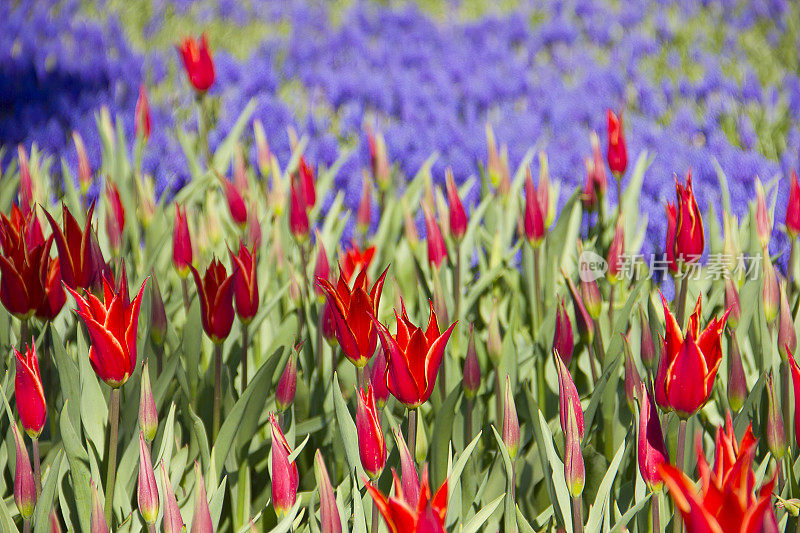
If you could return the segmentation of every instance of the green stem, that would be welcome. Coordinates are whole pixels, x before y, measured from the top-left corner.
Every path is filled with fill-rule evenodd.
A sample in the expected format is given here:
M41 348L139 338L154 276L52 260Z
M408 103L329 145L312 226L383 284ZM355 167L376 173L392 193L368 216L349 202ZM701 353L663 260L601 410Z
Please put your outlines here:
M30 533L31 531L31 520L29 517L28 519L24 519L23 524L23 533Z
M366 385L365 381L365 372L363 367L356 367L357 383L359 388L361 389L365 389Z
M466 406L465 429L465 446L470 443L473 438L473 430L472 426L473 422L473 405L474 403L473 398L466 398Z
M213 425L212 440L216 441L220 425L221 384L222 347L222 343L215 343L215 369L214 382L213 405Z
M460 317L461 289L461 271L462 267L461 248L461 244L460 241L456 243L455 250L456 259L455 268L453 275L454 306L454 319L459 321Z
M182 292L183 298L184 308L187 314L189 310L189 296L188 291L187 278L183 277L181 281L182 285Z
M573 533L583 533L582 503L582 496L578 496L571 499L572 500L573 522Z
M688 289L688 273L680 273L680 290L678 298L676 313L676 317L679 327L683 329L685 311Z
M242 323L242 342L241 365L241 394L243 394L247 387L248 381L248 358L249 336L248 323Z
M616 184L617 199L618 205L617 204L618 210L618 218L621 214L622 210L622 193L621 182L622 176L618 173L614 173Z
M21 320L20 329L20 350L24 350L26 344L30 344L30 334L29 321L28 317Z
M377 505L377 501L373 498L372 508L372 512L371 525L370 531L377 533L379 528L379 513Z
M416 464L416 409L407 409L408 413L407 416L408 420L407 429L407 441L408 447L412 457L412 459Z
M614 312L614 304L615 288L616 284L611 284L610 288L609 297L609 302L608 313L609 323L613 332L614 326L614 318L613 320Z
M793 435L792 429L793 413L790 398L791 391L790 393L789 377L790 371L788 361L781 361L780 365L782 401L783 405L784 430L786 435ZM788 353L789 358L793 356Z
M794 272L794 266L796 246L796 239L791 238L790 252L789 257L787 271L787 297L791 306L791 301L793 293L794 284L794 280L793 276ZM798 523L800 524L800 519L798 519Z
M198 92L196 95L199 109L198 122L199 134L202 152L205 155L208 169L211 170L212 166L212 159L208 141L208 131L209 127L207 122L206 109L206 100L204 92Z
M660 520L660 508L659 510L660 493L654 493L651 497L652 524L652 533L661 533Z
M105 496L105 505L104 514L109 525L113 525L113 505L115 484L116 480L119 415L120 391L116 388L111 390L109 401L109 422L111 427L111 431L109 441L109 459L106 479Z
M39 446L38 437L33 437L32 439L33 451L34 467L35 483L37 498L41 495L42 486L41 485L41 467Z
M687 425L687 420L681 418L679 422L679 429L677 445L675 466L682 472L684 471L686 437ZM683 527L681 514L676 511L673 521L673 533L680 533Z
M533 266L534 286L533 305L536 328L532 333L535 340L541 320L541 284L540 261L540 251L538 246L533 248Z

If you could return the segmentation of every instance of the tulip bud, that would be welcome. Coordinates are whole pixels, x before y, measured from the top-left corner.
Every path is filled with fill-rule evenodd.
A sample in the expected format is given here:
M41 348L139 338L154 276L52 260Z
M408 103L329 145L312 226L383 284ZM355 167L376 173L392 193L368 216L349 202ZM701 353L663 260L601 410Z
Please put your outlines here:
M723 257L729 276L735 276L734 281L745 271L742 251L739 240L739 229L737 217L727 212L723 214L724 235L723 244Z
M598 206L598 193L594 179L594 164L589 156L584 158L586 173L584 185L580 196L583 208L586 212L590 213L596 210Z
M592 318L584 305L583 300L572 280L562 270L562 274L568 283L573 302L573 309L577 328L582 341L586 344L591 344L594 334L594 322Z
M640 330L640 357L646 368L652 368L657 361L657 354L648 319L642 306L639 306Z
M499 321L497 309L497 303L493 307L488 326L487 353L490 359L495 367L499 366L502 356L502 341Z
M445 297L445 292L439 271L438 270L433 272L433 295L434 309L438 320L444 323L449 323L449 318L447 304Z
M672 244L672 252L676 263L693 263L699 260L704 250L705 240L702 219L693 191L691 169L687 173L685 186L680 184L676 175L675 182L677 202L674 238Z
M668 452L664 442L661 426L657 411L654 407L654 402L643 384L639 381L635 387L635 393L639 406L638 438L637 445L639 470L643 479L651 490L655 491L660 490L663 482L659 473L659 466L669 462Z
M357 225L360 231L364 233L370 228L372 214L371 201L371 189L368 175L365 173L363 178L362 195L357 212Z
M193 38L185 38L178 48L181 55L185 71L190 82L198 94L203 94L213 85L215 78L215 73L214 64L208 44L207 35L203 34L199 42Z
M239 195L243 197L249 195L249 184L247 176L247 167L243 148L241 143L237 143L234 151L233 170L233 185Z
M786 215L785 220L786 230L791 239L796 239L800 233L800 185L796 171L792 170L789 197L787 204Z
M356 421L360 457L362 465L367 473L373 480L377 478L385 466L387 455L384 437L380 422L380 418L371 386L368 386L366 394L363 389L358 389L358 395Z
M154 269L152 269L150 278L152 282L150 286L150 312L151 324L150 333L153 343L159 346L163 345L165 338L167 327L167 318L164 304Z
M296 502L299 482L299 476L296 462L289 462L289 456L292 452L274 415L270 412L270 419L272 434L271 453L272 475L271 492L273 506L279 517L286 515Z
M607 157L609 167L618 179L624 174L627 164L627 153L625 140L622 123L622 114L621 111L618 118L610 109L607 110L608 128L608 146Z
M624 258L624 227L621 213L617 220L615 228L615 233L608 251L608 278L610 283L614 284L619 281L619 277L622 270Z
M520 428L509 377L507 374L506 379L502 435L503 441L507 448L509 455L512 460L516 457L518 450L520 438Z
M256 119L253 124L253 128L257 157L257 162L262 178L266 178L269 175L271 163L270 164L271 155L269 146L263 125L260 119Z
M163 525L164 533L181 533L185 526L183 521L175 494L173 490L163 460L160 465L162 481L162 489L164 493L164 502Z
M560 423L563 431L567 433L568 418L568 407L571 407L575 417L577 430L580 439L583 439L585 429L584 418L579 396L570 372L558 354L554 352L553 357L556 367L559 384L559 409Z
M572 403L568 404L568 419L567 426L565 430L565 446L564 469L565 480L570 494L573 498L577 498L582 494L585 483L585 469L581 446L581 438L579 435L575 411Z
M220 178L229 211L234 222L241 228L245 227L247 220L247 209L243 198L237 187L230 181L224 178Z
M734 330L738 324L741 314L741 307L738 292L734 282L730 277L726 277L725 282L725 308L730 310L727 323Z
M297 368L295 350L290 354L276 389L275 396L276 404L279 411L285 411L292 403L295 397L297 382ZM299 346L295 349L299 351Z
M772 372L767 374L766 385L767 383L768 404L768 411L766 424L767 442L769 450L778 463L780 462L786 450L786 442L782 417L781 408L775 396Z
M15 394L17 409L25 432L32 438L38 438L44 427L47 416L47 409L35 345L31 345L22 353L14 348L16 368L15 383Z
M52 509L49 515L50 533L62 533L62 531L59 519L55 509Z
M780 286L780 306L778 332L777 339L779 352L783 361L786 361L789 353L793 353L796 349L797 341L794 323L794 319L788 301L784 282Z
M317 251L313 279L321 278L326 280L330 280L330 268L327 253L323 242L318 232L316 233ZM316 282L314 285L314 289L318 296L324 297L324 292Z
M37 498L36 488L35 484L33 471L26 447L18 430L15 424L11 423L14 435L16 447L16 464L14 476L14 499L21 516L24 520L28 520L33 514Z
M138 97L135 108L135 133L137 137L140 135L145 143L149 138L151 131L151 122L150 107L148 101L146 88L144 84L140 84Z
M426 226L428 255L428 260L431 265L439 268L447 257L447 250L439 227L431 210L427 204L423 204L424 213Z
M90 480L90 484L92 493L92 503L90 525L90 533L109 533L109 530L104 513L103 507L99 498L94 480Z
M592 152L592 157L591 161L592 173L591 179L596 189L596 194L602 198L605 194L608 182L605 170L605 161L601 150L599 137L596 131L592 131L590 137Z
M382 409L385 405L389 397L390 392L386 383L387 363L384 351L382 346L379 342L370 369L370 381L378 407Z
M134 179L136 190L136 195L137 205L136 210L141 224L145 227L149 227L155 213L155 197L153 181L151 175L146 175L140 179Z
M205 483L199 464L195 461L194 467L195 473L195 495L194 512L191 527L191 533L214 533L214 528L210 513L206 492Z
M595 320L599 318L602 310L602 299L597 282L593 279L587 280L581 279L581 292L582 300L590 316Z
M314 470L319 494L320 506L320 529L321 533L342 533L341 519L335 497L333 488L325 465L319 450L316 451L315 458L315 465Z
M625 355L625 363L624 361L625 376L624 385L626 397L631 413L635 413L634 408L634 403L636 400L637 388L641 383L641 378L632 355L628 337L622 333Z
M454 180L452 169L448 167L446 171L446 185L449 209L449 222L450 230L454 238L458 241L462 239L466 231L468 223L467 215L458 193Z
M102 105L100 111L100 125L98 129L102 139L110 145L112 153L113 153L116 141L115 134L115 125L112 121L110 111L107 105Z
M467 398L474 398L480 387L481 379L481 372L476 350L473 326L471 323L469 327L470 332L463 372L463 385L464 393Z
M729 406L735 413L741 409L748 394L746 378L744 371L738 342L735 334L731 334L731 349L728 354L728 365L727 395Z
M507 145L503 143L500 148L500 180L497 189L501 196L507 197L510 191L510 178L509 159Z
M156 435L158 427L158 417L153 395L150 381L148 363L144 362L142 372L140 397L139 412L139 427L145 438L148 443L152 443Z
M276 216L282 216L286 202L286 196L285 185L276 156L271 153L270 160L271 188L269 196L270 202Z
M391 180L391 170L384 137L380 132L373 132L372 127L368 124L366 129L370 159L370 164L372 175L381 190L386 190L390 184Z
M538 198L542 215L544 219L544 227L549 228L553 221L555 214L555 210L550 201L550 189L549 168L547 156L543 150L538 153L540 168L539 179L537 187Z
M175 212L173 238L173 263L180 277L185 278L189 273L189 268L193 261L193 251L191 237L188 226L188 221L185 206L183 208L175 202Z
M299 183L292 179L290 187L290 194L291 198L289 210L289 220L290 230L294 238L300 242L304 241L309 236L309 222L306 203Z
M298 173L300 186L303 196L306 209L312 209L316 204L315 172L312 166L308 164L304 157L301 156L299 163Z
M401 486L404 498L406 502L416 502L419 500L420 486L420 481L414 460L407 446L405 438L402 435L399 428L395 428L394 434L400 458L401 468Z
M73 139L77 153L78 161L78 176L82 194L86 194L92 182L92 172L86 151L85 145L81 136L77 131L73 131Z
M146 523L151 525L155 523L158 515L159 507L159 496L149 448L144 435L140 430L139 441L139 466L137 490L137 499L140 512Z
M565 303L563 298L559 298L558 303L554 336L552 348L558 352L563 361L568 365L571 360L574 349L574 342L572 325L568 314L566 310Z
M762 248L766 248L769 243L771 231L771 220L766 203L764 188L759 178L756 176L756 228L761 244Z
M498 187L502 175L500 156L498 152L494 133L490 123L487 122L485 129L487 148L487 171L490 181L494 187Z
M525 190L525 196L526 200L523 219L525 235L528 241L532 246L537 247L541 244L545 234L544 218L536 189L533 183L530 168L526 167Z
M780 291L776 272L767 251L763 248L762 252L763 278L762 297L764 314L766 319L767 324L771 324L777 316L780 303Z

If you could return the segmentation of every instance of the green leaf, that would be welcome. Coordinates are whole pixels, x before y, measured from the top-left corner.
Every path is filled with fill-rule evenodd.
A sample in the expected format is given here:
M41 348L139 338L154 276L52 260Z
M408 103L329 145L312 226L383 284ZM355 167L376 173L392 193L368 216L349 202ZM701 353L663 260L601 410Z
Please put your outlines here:
M256 103L252 97L239 116L236 122L229 132L225 139L219 144L213 156L213 167L216 169L227 169L233 156L235 148L255 109Z
M70 477L72 481L72 488L75 500L74 502L77 509L81 530L90 531L91 506L92 502L90 483L91 479L88 454L81 444L82 440L73 426L68 415L69 401L67 401L62 409L60 420L60 425L62 440L70 468Z
M506 446L493 424L492 429L502 456L509 488L511 488L511 484L517 482L515 481L513 464ZM509 498L506 502L506 507L504 516L506 532L515 530L517 526L515 522L516 514L513 507L515 503Z
M618 449L600 485L589 513L585 528L586 533L601 533L603 515L610 502L610 495L612 486L617 474L620 464L625 452L627 443L623 442Z
M591 425L601 400L603 396L603 392L608 384L612 376L617 378L616 374L618 367L623 359L623 355L618 355L615 359L610 362L595 386L588 406L584 413L585 427L589 428ZM587 431L584 436L583 445L587 442L590 432Z
M449 393L441 407L437 410L430 445L431 477L431 485L437 487L445 480L447 474L448 460L447 456L453 428L453 422L455 414L455 405L461 393L461 387L457 386Z
M333 383L334 405L336 418L340 436L344 446L346 458L349 466L351 474L354 474L360 479L366 475L361 464L360 459L358 444L357 430L341 392L338 377L338 373L334 373Z
M97 452L100 459L105 458L105 426L108 419L107 402L101 390L97 377L89 365L88 350L82 335L78 334L78 353L87 355L78 358L78 364L80 371L81 391L80 400L81 419L85 433Z
M80 424L81 412L81 407L80 403L81 393L80 375L76 364L67 353L65 345L58 333L56 328L50 325L52 336L52 342L53 354L55 365L58 369L58 376L61 387L61 391L67 408L66 414L62 410L62 416L69 416L71 424L74 427Z
M0 499L0 523L3 532L15 533L19 532L9 512L5 502L1 497Z
M48 516L54 504L54 498L57 485L60 481L61 477L61 465L64 454L62 451L58 451L42 484L42 491L37 501L34 516L34 530L36 533L49 531L49 523Z
M626 527L638 512L642 510L647 503L652 498L653 493L649 493L646 497L632 505L616 523L609 533L619 533L623 527Z
M475 533L481 530L482 527L495 510L500 504L505 497L505 493L501 495L477 512L469 522L461 529L461 533Z

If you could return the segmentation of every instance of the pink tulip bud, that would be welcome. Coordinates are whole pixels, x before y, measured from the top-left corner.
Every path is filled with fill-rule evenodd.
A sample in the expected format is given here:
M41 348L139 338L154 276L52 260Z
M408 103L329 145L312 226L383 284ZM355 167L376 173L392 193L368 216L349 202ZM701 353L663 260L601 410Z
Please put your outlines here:
M581 285L580 285L582 300L590 316L595 320L599 318L602 310L602 297L596 280L592 279L581 279Z
M180 277L184 278L188 276L193 260L193 249L191 235L189 231L187 214L185 206L181 207L179 204L175 203L175 211L173 235L173 263Z
M247 166L243 148L241 143L237 143L234 153L233 168L233 184L240 195L245 196L249 194L249 182L247 176Z
M520 429L512 390L510 382L510 377L506 375L504 406L502 437L504 443L512 460L516 457L518 451L520 438Z
M597 132L593 131L590 137L592 149L592 174L591 178L598 195L604 196L607 188L607 178L605 170L605 163L600 146L600 141Z
M366 394L362 388L357 391L358 395L356 421L360 456L362 465L367 473L372 479L376 479L385 465L387 457L387 452L383 433L380 422L380 418L371 386L368 386Z
M777 275L768 253L766 250L762 250L763 256L763 280L762 293L763 309L767 324L771 324L776 319L780 302L780 293Z
M92 172L83 140L81 136L77 131L73 131L72 135L76 150L78 159L78 173L79 181L82 193L86 194L92 182Z
M162 489L164 493L164 510L163 525L164 533L181 533L185 526L180 511L176 497L171 485L164 463L161 462L160 467L162 482Z
M779 350L782 360L786 361L789 353L793 353L797 345L797 341L794 323L794 319L788 301L785 288L786 284L782 283L780 286L780 306L778 332L777 338Z
M335 346L337 344L335 319L330 302L326 300L322 308L321 325L323 337L331 346Z
M163 345L165 339L167 327L167 319L166 312L159 285L153 268L151 272L150 294L150 318L151 322L150 333L151 338L154 343L159 346Z
M467 215L458 193L452 171L449 167L446 171L446 186L449 210L449 224L451 233L456 240L462 239L466 231L468 223Z
M137 492L137 499L140 512L143 518L147 524L155 524L158 515L159 507L159 496L149 448L145 440L144 433L140 431L139 440L139 466Z
M730 310L728 317L727 323L731 328L735 329L738 324L741 314L741 307L738 292L734 282L730 277L726 277L725 282L725 308Z
M438 268L444 262L447 257L447 250L439 227L431 210L426 203L423 207L426 225L427 236L428 258L430 264Z
M762 248L766 248L769 243L771 231L771 218L766 204L765 193L763 186L759 178L756 176L756 228L761 244Z
M555 331L553 341L553 349L557 351L562 360L568 365L571 360L574 349L574 342L572 325L568 314L566 310L565 303L563 298L559 298L556 317Z
M374 354L370 371L370 381L376 400L377 406L382 409L385 405L389 397L390 392L387 386L386 380L387 364L385 353L381 344L379 343Z
M402 435L398 427L394 432L401 464L401 486L404 500L410 505L416 505L419 499L420 491L420 481L414 460L409 450L405 439Z
M145 85L141 84L139 88L139 94L135 108L135 132L136 136L141 136L144 142L148 141L151 131L151 114Z
M297 368L295 351L292 351L289 357L276 389L275 396L277 407L279 411L285 411L292 403L295 397L297 382Z
M257 205L255 201L251 202L247 211L248 217L246 225L247 227L247 236L248 242L252 247L256 249L260 247L262 240L262 231L261 222L258 217L257 209Z
M325 465L319 450L316 451L315 458L315 475L319 494L320 506L320 529L321 533L342 533L341 519L335 497L333 488Z
M793 354L789 354L788 358L792 379L792 384L794 395L794 428L797 447L800 446L800 368L796 362Z
M372 214L372 206L371 189L368 175L365 173L363 180L362 195L357 212L357 223L358 227L362 232L366 232L370 226Z
M626 397L631 413L634 413L634 404L636 400L637 388L641 383L641 379L632 355L628 337L622 333L625 355L625 360L624 364L625 374L624 385Z
M152 443L155 437L158 427L158 417L150 381L148 363L144 362L142 372L140 397L139 412L139 425L145 439L148 443Z
M225 178L221 178L222 185L229 211L234 222L239 226L243 228L247 222L247 209L242 195L236 186L232 182Z
M656 491L660 489L663 483L658 472L659 466L669 462L667 449L664 442L661 426L657 410L651 407L655 404L642 383L638 382L636 386L636 397L639 404L638 446L638 463L641 476L651 490Z
M125 211L121 201L120 193L116 186L112 183L107 183L106 188L106 202L107 206L106 215L106 231L109 241L113 250L118 254L121 246L125 223Z
M644 310L640 304L639 308L640 330L640 357L646 368L652 368L657 361L657 357L658 357L649 322Z
M204 479L199 464L195 461L194 467L195 473L195 495L194 512L191 527L191 533L214 533L214 528L211 517L209 508Z
M486 169L490 180L493 186L497 187L500 182L502 171L501 167L502 165L493 130L490 123L487 122L485 130L487 146L487 165Z
M260 119L255 119L253 126L254 135L256 146L257 158L257 162L262 178L266 178L269 174L271 165L271 155L269 145L265 133L263 125Z
M463 372L463 385L464 393L467 398L474 398L480 387L481 381L481 372L476 350L473 326L471 323L469 327L470 332Z
M736 335L731 334L731 349L728 354L728 366L727 395L729 406L734 412L738 412L742 408L748 393L746 377L744 372L741 355Z
M772 371L767 374L766 382L768 391L768 411L766 424L767 442L769 450L776 460L780 462L786 451L786 443L781 408L776 398L774 390Z
M530 168L526 168L525 187L525 195L526 201L524 209L523 223L525 235L527 239L532 246L537 247L541 244L545 234L544 218L536 189L533 183Z
M272 442L271 446L272 454L272 485L271 490L273 506L279 517L285 515L295 505L299 483L299 477L297 465L294 461L289 462L289 456L292 452L274 415L270 412L270 419L272 434Z
M576 322L576 326L582 341L586 344L591 344L594 334L594 322L584 304L581 295L570 278L562 270L562 274L567 282L572 297L574 314Z
M624 259L624 227L621 214L617 220L615 228L615 233L608 251L608 278L610 283L614 284L619 281L619 277L621 273Z
M24 520L28 520L33 514L37 498L36 488L35 484L33 471L26 447L18 430L15 423L11 423L14 435L16 447L16 464L14 476L14 499L21 516Z
M327 253L323 242L318 232L316 233L317 253L313 279L321 278L326 280L330 280L330 268ZM320 296L324 297L324 292L316 282L314 288L315 292Z
M594 164L590 157L585 157L584 160L586 172L585 181L580 196L583 208L586 212L590 213L596 210L598 206L598 193L594 178Z
M22 352L13 347L16 368L15 383L15 395L17 410L26 433L32 438L38 438L44 427L47 416L47 408L35 345L32 344Z
M92 503L90 523L90 533L109 533L109 530L104 513L103 507L99 498L94 480L91 480L90 484L92 493Z
M564 469L565 480L570 494L573 498L577 498L582 494L585 483L585 470L584 461L581 448L581 437L578 430L577 419L573 404L569 403L567 409L567 425L564 430L565 434L565 446Z
M578 393L571 374L562 360L555 352L553 357L556 367L559 385L559 407L560 423L563 431L567 434L569 408L571 407L575 417L577 430L579 438L583 440L585 429L583 413Z

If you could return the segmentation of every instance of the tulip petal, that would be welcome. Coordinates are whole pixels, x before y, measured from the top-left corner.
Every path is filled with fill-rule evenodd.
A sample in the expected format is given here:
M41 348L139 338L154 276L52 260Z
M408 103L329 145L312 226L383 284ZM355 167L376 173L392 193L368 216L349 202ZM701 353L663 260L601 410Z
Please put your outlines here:
M425 395L427 400L432 392L447 344L457 322L454 322L446 331L439 336L429 348L426 357L425 375L426 383Z
M698 410L707 401L708 393L706 386L706 379L710 371L690 331L681 350L667 370L666 381L666 393L669 404L679 415L685 418Z
M382 346L387 358L387 371L386 378L388 387L394 396L403 404L409 406L417 406L421 404L420 399L421 393L412 374L404 352L389 332L387 328L373 316L372 319L380 337Z

